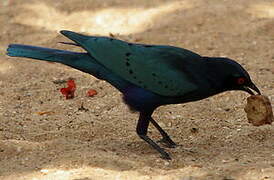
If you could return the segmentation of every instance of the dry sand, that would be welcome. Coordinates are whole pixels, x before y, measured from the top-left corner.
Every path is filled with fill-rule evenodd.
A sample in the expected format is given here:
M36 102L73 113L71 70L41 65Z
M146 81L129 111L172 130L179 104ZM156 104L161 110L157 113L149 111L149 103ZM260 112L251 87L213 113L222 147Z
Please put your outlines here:
M4 54L8 43L20 43L72 50L80 50L76 47L64 46L56 42L67 40L57 33L61 28L96 35L107 35L111 33L123 39L138 43L167 44L183 47L207 56L225 56L235 59L249 71L254 81L264 94L274 103L274 0L213 0L209 1L195 0L168 1L164 0L88 0L69 0L65 1L45 0L1 0L0 5L0 161L0 180L84 180L107 179L116 180L122 179L135 180L157 179L188 180L274 180L274 125L255 127L247 122L244 108L248 94L241 92L226 92L204 100L185 104L160 107L153 116L180 146L175 149L165 149L172 155L173 161L162 160L156 152L136 135L135 131L138 114L130 112L122 102L120 93L108 84L89 75L59 64L50 63L19 58L9 58ZM59 91L66 84L56 84L55 81L64 80L70 77L74 78L77 85L76 98L66 101ZM94 97L86 97L86 91L91 88L97 90L99 94ZM154 139L159 139L160 135L152 127L148 134ZM87 110L79 110L82 103ZM43 115L38 112L50 112Z

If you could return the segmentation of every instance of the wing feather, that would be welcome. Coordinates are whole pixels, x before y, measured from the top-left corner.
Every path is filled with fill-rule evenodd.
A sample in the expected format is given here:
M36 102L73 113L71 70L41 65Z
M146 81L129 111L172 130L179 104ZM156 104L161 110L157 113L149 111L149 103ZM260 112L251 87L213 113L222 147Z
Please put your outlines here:
M62 33L77 43L85 49L100 63L113 72L125 79L138 86L151 91L157 94L165 96L181 96L197 89L193 79L189 71L196 59L200 59L199 55L188 50L170 46L148 45L130 43L112 38L104 37L89 36L81 37L82 35L68 31ZM75 35L79 36L77 39Z

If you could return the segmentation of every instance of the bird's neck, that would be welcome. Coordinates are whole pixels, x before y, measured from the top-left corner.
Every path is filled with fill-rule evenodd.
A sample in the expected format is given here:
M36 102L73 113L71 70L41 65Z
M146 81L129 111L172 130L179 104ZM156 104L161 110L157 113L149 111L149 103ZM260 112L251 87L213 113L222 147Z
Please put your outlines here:
M220 93L226 91L224 84L225 82L226 76L226 72L224 68L223 67L223 60L219 58L209 57L204 57L204 58L206 62L207 75L206 76L208 82L212 90L214 90L214 93Z

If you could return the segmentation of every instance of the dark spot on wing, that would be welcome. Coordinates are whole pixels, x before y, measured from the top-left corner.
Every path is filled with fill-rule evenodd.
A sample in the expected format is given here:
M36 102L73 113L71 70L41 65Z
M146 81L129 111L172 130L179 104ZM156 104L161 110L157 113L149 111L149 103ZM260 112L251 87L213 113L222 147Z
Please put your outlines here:
M126 55L127 57L131 55L131 53L127 52Z

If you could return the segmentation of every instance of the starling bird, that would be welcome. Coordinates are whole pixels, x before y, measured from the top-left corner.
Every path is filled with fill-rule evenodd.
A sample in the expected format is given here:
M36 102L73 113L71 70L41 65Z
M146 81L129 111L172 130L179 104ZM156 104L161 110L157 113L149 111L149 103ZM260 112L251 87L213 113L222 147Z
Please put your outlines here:
M7 55L17 57L23 57L41 60L61 63L90 74L99 79L105 80L120 91L123 95L124 102L131 108L139 112L140 114L136 130L139 137L145 141L161 154L162 158L167 159L171 159L170 155L154 141L146 135L149 123L152 123L162 136L162 142L171 148L177 146L168 135L157 123L151 116L154 110L158 107L163 105L183 103L200 100L222 92L233 90L241 90L253 95L253 90L259 94L259 89L255 86L246 70L239 64L235 61L227 58L215 57L204 57L197 54L186 49L170 46L162 45L155 45L135 44L112 38L107 37L89 36L69 31L63 30L60 33L75 42L71 43L63 43L79 46L85 50L85 53L74 52L62 50L16 44L10 44L7 50Z

